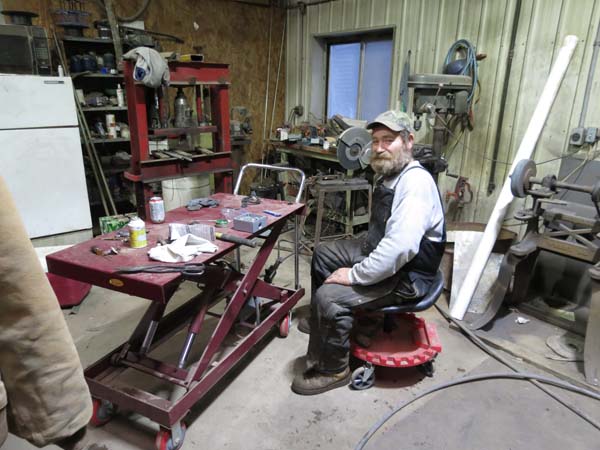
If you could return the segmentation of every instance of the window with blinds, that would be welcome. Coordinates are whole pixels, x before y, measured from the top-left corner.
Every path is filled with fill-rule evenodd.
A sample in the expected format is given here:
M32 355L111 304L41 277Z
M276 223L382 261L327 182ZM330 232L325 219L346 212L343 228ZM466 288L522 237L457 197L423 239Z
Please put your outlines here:
M392 55L393 45L391 38L364 38L349 42L329 43L328 48L327 92L327 118L337 114L353 119L366 120L372 120L380 113L389 109Z

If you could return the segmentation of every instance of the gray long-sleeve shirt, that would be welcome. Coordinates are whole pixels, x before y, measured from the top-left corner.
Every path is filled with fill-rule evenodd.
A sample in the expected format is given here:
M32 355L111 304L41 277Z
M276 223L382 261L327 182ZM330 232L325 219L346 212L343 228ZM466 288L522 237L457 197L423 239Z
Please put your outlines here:
M444 214L437 188L433 179L425 170L419 169L407 170L414 166L420 166L419 161L413 161L407 165L401 173L395 177L384 180L383 184L390 189L396 186L390 217L386 224L385 235L377 246L367 258L353 266L350 272L350 280L352 284L363 285L372 285L393 275L414 257L418 253L421 240L424 236L428 239L439 242L443 239Z

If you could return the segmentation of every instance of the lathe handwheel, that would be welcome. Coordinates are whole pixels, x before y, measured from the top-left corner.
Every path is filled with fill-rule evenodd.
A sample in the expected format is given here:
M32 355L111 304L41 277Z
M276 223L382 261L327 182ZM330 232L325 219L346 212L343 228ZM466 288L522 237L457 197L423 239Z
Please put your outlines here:
M530 189L530 179L536 176L536 165L534 161L530 159L524 159L518 162L514 170L510 176L511 180L510 184L512 193L515 197L522 198L526 197L526 191Z

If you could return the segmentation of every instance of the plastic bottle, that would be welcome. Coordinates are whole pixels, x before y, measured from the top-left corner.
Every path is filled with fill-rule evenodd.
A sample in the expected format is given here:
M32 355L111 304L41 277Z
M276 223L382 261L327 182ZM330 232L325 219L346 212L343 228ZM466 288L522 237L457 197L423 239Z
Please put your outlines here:
M117 104L119 107L123 107L124 105L124 93L119 83L117 86L116 94L117 96Z
M108 137L109 139L113 139L117 138L117 132L115 116L114 114L106 114L105 118L106 120L106 125Z
M141 248L147 246L147 241L145 225L144 221L137 217L135 217L129 222L128 226L130 235L130 246L133 248Z

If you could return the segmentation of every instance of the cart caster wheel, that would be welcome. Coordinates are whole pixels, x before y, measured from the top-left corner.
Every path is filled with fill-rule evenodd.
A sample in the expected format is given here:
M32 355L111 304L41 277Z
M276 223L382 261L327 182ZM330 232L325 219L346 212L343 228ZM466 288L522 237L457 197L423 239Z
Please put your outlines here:
M185 437L186 427L182 422L181 426L182 434L178 443L174 443L171 430L161 427L155 438L155 446L156 450L178 450L182 448Z
M373 386L375 380L375 376L374 367L369 367L363 366L359 367L353 371L351 379L351 383L352 387L356 390L364 390L369 388Z
M89 424L94 427L99 427L107 423L114 416L115 412L115 408L113 404L105 400L94 398L93 397L92 402L93 410L91 420L90 418Z
M290 312L280 321L279 326L279 333L280 337L284 338L288 336L289 335L291 320L291 312Z
M425 376L429 377L433 377L434 371L435 371L432 359L418 366L418 368Z

